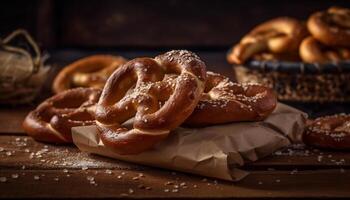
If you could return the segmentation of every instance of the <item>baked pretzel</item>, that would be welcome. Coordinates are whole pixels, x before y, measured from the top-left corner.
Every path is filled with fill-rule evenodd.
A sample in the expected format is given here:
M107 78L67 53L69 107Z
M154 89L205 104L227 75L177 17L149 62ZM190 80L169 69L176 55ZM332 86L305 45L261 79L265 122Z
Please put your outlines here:
M320 41L324 44L330 46L335 46L350 47L350 9L338 7L332 7L326 11L321 12L317 12L310 16L307 22L307 26L310 32L316 39Z
M118 56L106 55L93 55L78 60L63 68L58 74L54 80L53 85L53 92L58 93L64 91L71 88L78 87L86 87L103 88L105 82L112 72L121 65L127 61L123 58Z
M187 117L193 112L202 94L206 77L205 65L198 56L191 52L182 50L174 50L154 58L140 58L132 60L128 62L114 72L107 81L97 105L95 115L102 142L109 148L120 154L137 154L151 148L160 141L167 137L170 131L174 129L184 122ZM164 78L166 74L178 74L174 87L170 87L170 85ZM132 128L123 127L122 123L135 116Z
M207 78L205 90L201 98L194 111L185 122L186 125L193 126L202 126L219 124L231 122L246 121L257 121L265 119L275 108L277 103L277 99L276 96L272 90L264 86L256 84L248 83L241 84L232 82L226 77L216 73L211 72L207 72Z
M350 115L342 114L336 114L338 115L327 116L318 118L313 121L307 125L305 132L303 135L303 140L306 144L322 148L341 149L350 149Z
M299 53L300 51L300 56L304 62L313 63L325 63L334 61L349 60L350 58L350 50L346 48L334 47L333 48L325 46L313 37L309 36L309 37L305 38L302 43L301 42Z
M77 126L91 125L94 124L94 119L93 115L94 107L97 102L101 92L101 89L85 88L74 88L76 89L71 89L58 94L44 101L34 110L28 114L23 123L23 127L27 134L31 136L38 141L58 143L72 143L71 128Z
M298 54L299 53L272 53L264 52L262 53L254 54L252 57L253 60L262 61L296 61L294 62L299 61L301 60Z
M298 48L301 41L307 34L307 29L302 23L295 19L286 17L279 17L266 22L256 27L249 33L241 39L240 43L233 47L227 55L227 59L229 63L241 64L248 60L254 55L262 52L281 53L295 52Z

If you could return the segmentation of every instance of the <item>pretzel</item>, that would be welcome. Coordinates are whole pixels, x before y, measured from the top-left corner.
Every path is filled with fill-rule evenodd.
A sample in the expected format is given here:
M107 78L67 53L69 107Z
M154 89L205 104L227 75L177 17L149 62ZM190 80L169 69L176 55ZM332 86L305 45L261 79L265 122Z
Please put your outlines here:
M211 72L207 72L207 78L205 91L191 116L185 121L185 124L191 126L202 126L219 124L231 122L248 121L256 121L265 119L275 108L277 101L276 96L272 90L261 85L250 83L240 84L231 82L227 77Z
M303 135L303 140L306 144L322 148L341 149L350 149L350 115L342 114L333 115L322 117L316 119L307 125L305 132Z
M71 128L77 126L91 125L94 124L93 109L99 98L101 91L100 89L86 88L74 88L76 89L71 89L58 94L42 102L37 108L28 114L23 123L23 127L27 134L39 141L57 143L72 143Z
M107 81L99 101L96 107L95 117L102 141L107 147L120 154L137 154L149 149L168 136L169 132L177 127L184 122L187 117L192 113L198 102L204 89L205 75L205 65L198 56L191 52L182 50L174 50L158 56L154 59L150 58L140 58L132 60L125 64L114 72ZM164 78L166 74L179 74L176 79L174 87L170 87L170 85ZM132 129L122 126L122 123L135 116Z
M298 48L300 43L307 33L306 27L302 23L295 19L286 17L279 17L266 22L256 27L241 40L240 43L233 47L227 55L227 59L229 63L242 64L249 59L255 54L263 52L278 53L284 53L295 52Z
M270 53L264 52L262 53L254 54L252 57L253 60L264 61L300 61L300 57L299 57L298 53Z
M324 44L329 46L333 46L350 47L350 9L338 7L332 7L326 11L321 12L317 12L310 16L307 22L307 26L310 32L316 39L320 41Z
M94 56L89 56L76 61L69 65L63 68L58 74L54 80L52 89L56 93L58 93L74 87L86 87L103 88L104 84L111 73L117 68L121 65L127 61L123 58L118 56L106 55L92 55Z
M347 60L350 59L350 50L346 48L339 48L341 47L335 48L331 48L324 45L311 36L309 36L301 43L299 53L300 51L300 56L304 62L313 63L325 63L335 61Z

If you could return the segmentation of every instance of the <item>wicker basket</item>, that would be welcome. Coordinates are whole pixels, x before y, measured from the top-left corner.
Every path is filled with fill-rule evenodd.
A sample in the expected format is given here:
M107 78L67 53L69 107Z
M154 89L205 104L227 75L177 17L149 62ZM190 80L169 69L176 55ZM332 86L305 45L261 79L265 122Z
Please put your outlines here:
M239 82L254 82L261 83L272 88L277 92L279 100L309 102L350 102L350 61L335 62L321 65L298 62L263 61L255 61L253 60L248 62L245 66L234 66L236 77Z

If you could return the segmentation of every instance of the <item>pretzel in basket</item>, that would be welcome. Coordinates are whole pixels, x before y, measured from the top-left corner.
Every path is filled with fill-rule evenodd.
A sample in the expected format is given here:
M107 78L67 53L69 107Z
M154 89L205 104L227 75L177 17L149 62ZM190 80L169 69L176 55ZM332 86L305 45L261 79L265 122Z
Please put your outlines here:
M338 115L327 116L318 118L313 121L307 125L305 133L303 135L303 140L306 144L322 148L339 149L350 149L350 115L342 114L336 114Z
M107 81L102 93L101 97L96 107L95 117L102 141L107 147L120 154L137 154L151 148L160 141L167 137L170 131L182 124L195 108L203 92L206 78L206 66L197 55L191 52L183 50L174 50L158 56L154 59L150 58L140 58L132 60L128 62L114 72ZM170 87L170 84L163 78L168 74L177 74L174 87ZM133 127L129 128L122 126L123 123L134 116Z
M193 126L200 126L220 124L229 122L248 121L257 121L265 119L275 108L277 103L277 99L276 96L272 90L264 86L251 83L240 84L231 82L227 77L211 72L207 72L207 78L205 90L195 110L185 122L186 125Z
M71 128L77 126L91 125L94 124L94 119L93 115L95 106L101 93L101 89L85 88L75 88L59 93L43 102L34 110L28 114L23 123L23 127L27 134L31 136L38 141L58 143L72 143Z
M253 61L254 60L261 61L296 61L294 62L300 61L300 58L298 54L292 53L272 53L262 52L264 53L259 53L252 56Z
M335 62L343 60L349 60L350 58L350 51L348 48L334 47L333 48L325 46L313 37L311 36L310 36L303 40L303 41L300 46L300 56L304 62L313 63L320 63Z
M350 47L350 9L338 7L332 7L325 11L321 12L317 12L310 16L307 22L307 26L310 32L316 39L320 41L324 44L330 46Z
M64 91L71 88L78 87L86 87L103 88L104 84L112 72L121 65L127 61L123 58L118 56L106 55L94 55L92 56L86 57L74 62L71 64L63 68L56 77L53 83L53 92L58 93Z
M284 53L292 53L297 51L300 44L302 40L307 34L306 27L302 23L295 19L286 17L280 17L266 22L256 27L240 41L240 43L233 47L227 55L227 59L230 63L241 64L248 60L255 54L264 52L277 53L279 54Z

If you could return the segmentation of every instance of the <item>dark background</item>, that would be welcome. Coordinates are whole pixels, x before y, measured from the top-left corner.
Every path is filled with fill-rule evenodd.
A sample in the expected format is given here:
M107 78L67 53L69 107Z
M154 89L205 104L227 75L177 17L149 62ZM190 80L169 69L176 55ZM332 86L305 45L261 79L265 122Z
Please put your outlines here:
M47 95L49 95L52 81L57 71L72 61L85 56L98 53L109 53L123 56L129 59L142 56L154 56L170 49L180 48L195 51L206 63L208 69L224 74L234 80L232 68L226 61L226 53L230 46L235 43L254 26L268 19L281 16L289 16L304 20L315 11L324 10L331 6L342 6L350 8L350 0L295 0L291 1L277 0L264 1L260 0L228 1L218 0L99 0L5 0L0 2L0 37L4 36L18 28L27 29L39 43L44 52L50 56L48 62L52 67L52 72L45 86ZM342 112L350 112L350 103L331 103L323 104L313 103L309 104L294 102L284 102L303 110L313 117Z
M333 5L350 7L350 0L297 0L291 1L275 0L271 1L255 0L234 1L214 0L207 1L193 0L94 0L87 1L78 0L6 0L0 2L0 35L4 35L17 28L25 28L35 37L44 48L64 48L68 47L85 48L117 48L140 49L173 48L179 47L183 48L210 49L226 49L238 40L255 25L268 19L280 16L291 16L304 20L313 12L326 9Z

